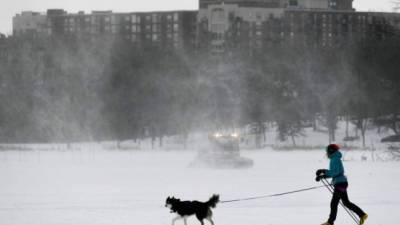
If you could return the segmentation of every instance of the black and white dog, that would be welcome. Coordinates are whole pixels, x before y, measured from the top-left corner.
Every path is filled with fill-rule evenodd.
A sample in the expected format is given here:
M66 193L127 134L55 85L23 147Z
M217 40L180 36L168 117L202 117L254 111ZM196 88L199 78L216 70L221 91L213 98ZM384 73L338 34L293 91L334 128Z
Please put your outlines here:
M211 208L215 208L217 203L219 202L219 195L214 194L207 202L191 201L182 201L174 197L168 197L166 200L166 205L171 211L171 213L176 213L177 217L172 220L172 225L174 225L175 221L179 219L183 219L185 225L187 225L187 218L190 216L195 215L202 225L204 225L204 219L208 220L212 225L214 225L212 218L212 213Z

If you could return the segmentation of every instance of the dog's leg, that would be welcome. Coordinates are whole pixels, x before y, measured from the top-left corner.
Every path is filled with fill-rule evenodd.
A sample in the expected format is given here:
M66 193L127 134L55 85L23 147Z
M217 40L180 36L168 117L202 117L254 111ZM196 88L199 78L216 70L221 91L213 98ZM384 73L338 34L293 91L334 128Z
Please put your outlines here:
M212 214L212 212L209 208L208 210L207 217L205 219L209 221L211 224L212 225L214 225L214 223L212 219L213 212Z
M187 217L185 217L187 216L183 217L184 221L184 225L187 225Z
M207 217L206 219L212 224L210 225L214 225L214 223L211 217Z
M174 225L175 221L182 218L181 216L179 216L175 217L172 221L172 225Z
M196 218L200 221L201 225L204 225L203 219L205 218L200 214L196 214Z

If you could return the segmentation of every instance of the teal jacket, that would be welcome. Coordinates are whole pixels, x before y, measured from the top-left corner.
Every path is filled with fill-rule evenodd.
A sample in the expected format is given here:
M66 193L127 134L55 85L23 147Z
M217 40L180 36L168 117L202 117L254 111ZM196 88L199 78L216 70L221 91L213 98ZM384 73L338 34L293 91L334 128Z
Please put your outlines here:
M329 169L326 173L326 175L328 178L332 178L332 184L334 185L347 182L347 179L345 175L344 174L344 169L343 164L341 158L342 158L342 154L338 151L334 152L329 158L330 158L330 162Z

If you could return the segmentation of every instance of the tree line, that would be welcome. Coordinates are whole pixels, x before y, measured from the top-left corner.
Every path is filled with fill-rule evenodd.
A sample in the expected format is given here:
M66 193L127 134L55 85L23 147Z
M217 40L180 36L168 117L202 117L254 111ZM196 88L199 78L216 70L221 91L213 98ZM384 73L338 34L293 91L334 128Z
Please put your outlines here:
M64 142L139 139L149 137L158 138L161 145L163 137L171 135L182 135L186 137L193 131L212 131L256 124L262 132L265 123L275 123L279 140L293 139L303 133L305 127L314 126L318 119L328 128L330 141L334 141L337 122L342 119L355 124L363 137L367 128L372 125L381 129L391 129L395 135L400 133L400 81L398 60L400 53L400 37L392 36L380 41L373 40L349 45L345 48L311 48L299 45L280 45L269 47L268 51L259 51L249 55L238 49L228 53L214 56L202 51L192 51L156 46L137 46L128 41L100 37L93 40L54 37L38 38L8 37L0 55L0 142Z

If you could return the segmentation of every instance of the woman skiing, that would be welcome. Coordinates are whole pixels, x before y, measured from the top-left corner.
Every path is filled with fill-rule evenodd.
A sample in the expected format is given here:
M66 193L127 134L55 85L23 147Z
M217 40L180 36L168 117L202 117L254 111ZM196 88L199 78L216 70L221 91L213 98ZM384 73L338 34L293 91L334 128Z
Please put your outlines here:
M351 202L348 197L347 190L348 184L346 176L344 174L344 168L341 160L342 156L341 152L339 151L340 147L335 144L331 144L326 147L326 151L327 155L330 160L329 170L324 169L320 169L316 171L316 181L327 178L332 178L332 182L334 189L333 195L330 206L331 209L329 218L327 222L321 225L333 225L337 215L337 210L340 199L345 206L357 214L360 218L359 224L363 225L368 216L367 214L356 205Z

